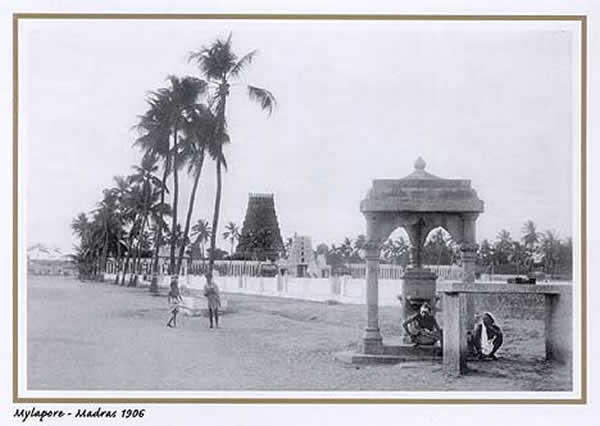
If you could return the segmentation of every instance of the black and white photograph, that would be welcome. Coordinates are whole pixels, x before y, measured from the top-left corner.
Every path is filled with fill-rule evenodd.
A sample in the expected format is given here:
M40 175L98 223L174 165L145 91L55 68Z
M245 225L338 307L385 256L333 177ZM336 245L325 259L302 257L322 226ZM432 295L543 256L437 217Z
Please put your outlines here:
M16 23L18 35L17 178L18 256L15 292L18 367L14 375L17 396L34 400L48 398L171 400L243 400L419 401L582 401L586 383L585 288L585 151L583 141L582 19L457 19L297 16L125 16L40 17L23 15Z

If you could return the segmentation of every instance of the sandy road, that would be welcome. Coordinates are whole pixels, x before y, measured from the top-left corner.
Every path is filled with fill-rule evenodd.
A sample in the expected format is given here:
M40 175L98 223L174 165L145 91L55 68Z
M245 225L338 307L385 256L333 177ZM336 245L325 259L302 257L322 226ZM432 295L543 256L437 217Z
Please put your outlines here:
M362 333L362 307L342 305L330 306L317 303L234 295L226 296L235 311L222 318L223 329L210 330L206 318L183 317L175 330L165 327L168 315L165 297L151 297L147 290L120 287L105 283L81 283L71 278L49 277L30 277L28 284L28 388L34 390L181 390L211 391L224 390L303 390L343 390L348 391L381 390L411 391L420 390L568 390L571 386L568 372L563 368L540 362L544 344L536 320L505 322L506 328L514 337L506 346L501 361L474 365L475 371L458 379L447 378L441 371L439 362L433 360L417 364L353 368L334 359L333 353L350 348ZM382 311L382 330L389 332L397 328L397 314L391 309Z

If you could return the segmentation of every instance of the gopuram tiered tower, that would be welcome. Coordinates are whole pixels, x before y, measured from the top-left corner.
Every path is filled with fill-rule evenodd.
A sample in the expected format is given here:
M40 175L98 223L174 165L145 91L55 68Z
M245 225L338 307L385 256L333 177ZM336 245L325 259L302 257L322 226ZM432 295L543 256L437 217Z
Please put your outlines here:
M249 196L248 205L238 245L236 249L236 256L254 260L276 260L284 250L284 247L276 214L273 194L265 194L251 193Z

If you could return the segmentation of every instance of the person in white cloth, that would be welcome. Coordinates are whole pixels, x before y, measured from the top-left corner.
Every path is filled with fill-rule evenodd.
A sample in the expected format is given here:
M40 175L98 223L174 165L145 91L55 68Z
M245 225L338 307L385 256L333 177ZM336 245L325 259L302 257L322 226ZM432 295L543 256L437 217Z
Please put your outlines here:
M469 346L474 355L479 358L487 358L497 360L496 353L503 343L503 334L501 329L496 322L493 316L488 312L484 312L474 327L473 332L469 340Z

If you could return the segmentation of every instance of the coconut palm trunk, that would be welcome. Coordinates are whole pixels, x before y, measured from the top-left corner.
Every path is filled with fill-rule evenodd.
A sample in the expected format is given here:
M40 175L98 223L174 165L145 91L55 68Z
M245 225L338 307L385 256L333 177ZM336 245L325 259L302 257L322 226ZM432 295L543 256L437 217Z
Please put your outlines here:
M220 98L220 102L217 117L217 125L215 134L216 138L215 143L217 144L216 165L216 180L217 180L214 210L212 226L211 241L210 248L209 261L207 273L207 279L212 280L216 250L216 237L218 233L218 225L220 210L220 205L222 193L222 165L223 151L222 142L224 138L225 130L225 123L226 97L228 93L228 86L226 86L226 82L223 82L224 88L221 89Z
M126 257L125 260L123 267L123 272L120 285L123 286L125 285L125 282L129 267L129 263L131 258L131 252L129 249Z
M175 258L177 239L175 238L177 230L178 198L179 187L178 176L177 152L178 146L177 133L177 129L175 126L173 134L174 139L173 154L173 187L172 220L172 224L170 254L169 273L177 275L178 272L175 268Z
M123 275L121 281L121 286L125 285L126 276L129 271L130 267L130 262L132 258L133 254L132 255L133 239L133 235L131 235L128 241L128 246L127 255L124 266L123 271Z
M132 238L131 244L133 253L131 261L131 268L132 274L131 274L128 282L128 286L135 286L137 279L137 263L139 256L139 252L138 248L140 239L141 237L139 230L137 236L139 241L135 242ZM135 250L134 248L135 245Z
M231 33L225 40L218 39L209 46L202 47L199 51L190 53L189 60L197 63L201 73L206 79L207 85L212 88L210 98L210 108L215 110L216 125L211 140L211 155L216 161L217 184L210 245L210 251L208 269L206 273L208 281L212 279L216 250L216 237L218 233L218 225L222 192L222 171L223 167L227 168L227 164L223 155L223 144L230 142L226 130L227 126L226 119L226 102L230 92L230 79L238 79L243 70L251 63L257 51L251 51L239 59L231 48ZM259 103L260 108L271 113L275 104L275 98L268 90L244 84L250 99Z
M220 209L220 205L222 192L222 170L221 161L219 157L216 166L216 172L217 182L216 191L214 212L212 226L213 231L211 234L211 251L209 257L209 262L207 274L208 278L212 280L216 249L216 237L217 233Z
M154 254L152 264L152 276L150 288L150 292L157 293L158 291L158 268L160 248L162 243L162 235L161 224L158 224L156 233L155 237ZM168 177L170 167L167 161L163 175L162 181L161 196L160 201L162 206L164 205L165 197L166 186L166 182ZM162 215L161 220L162 222Z
M143 244L143 240L144 230L146 226L147 222L147 212L144 212L144 217L143 217L136 250L136 257L134 261L134 275L133 279L132 286L137 286L139 279L138 274L141 268L141 253Z
M143 242L144 232L147 225L148 220L149 200L151 188L149 182L145 189L143 210L142 213L142 222L138 240L136 255L136 261L134 262L135 272L133 281L132 285L137 286L139 280L138 276L138 272L141 268L141 254L143 246Z
M116 270L115 271L115 277L114 284L118 284L119 282L120 272L122 260L120 242L117 237L117 248L116 246L117 253L115 265Z
M200 155L199 162L196 174L194 180L192 191L190 197L184 230L183 235L183 240L181 245L179 249L179 253L177 263L177 271L180 271L186 247L186 242L188 238L188 234L190 229L192 215L195 201L195 197L197 190L201 174L204 158L204 151Z
M105 219L104 227L104 231L105 231L103 247L102 251L101 266L100 272L99 281L103 282L104 280L104 274L106 270L106 267L108 255L108 225Z

